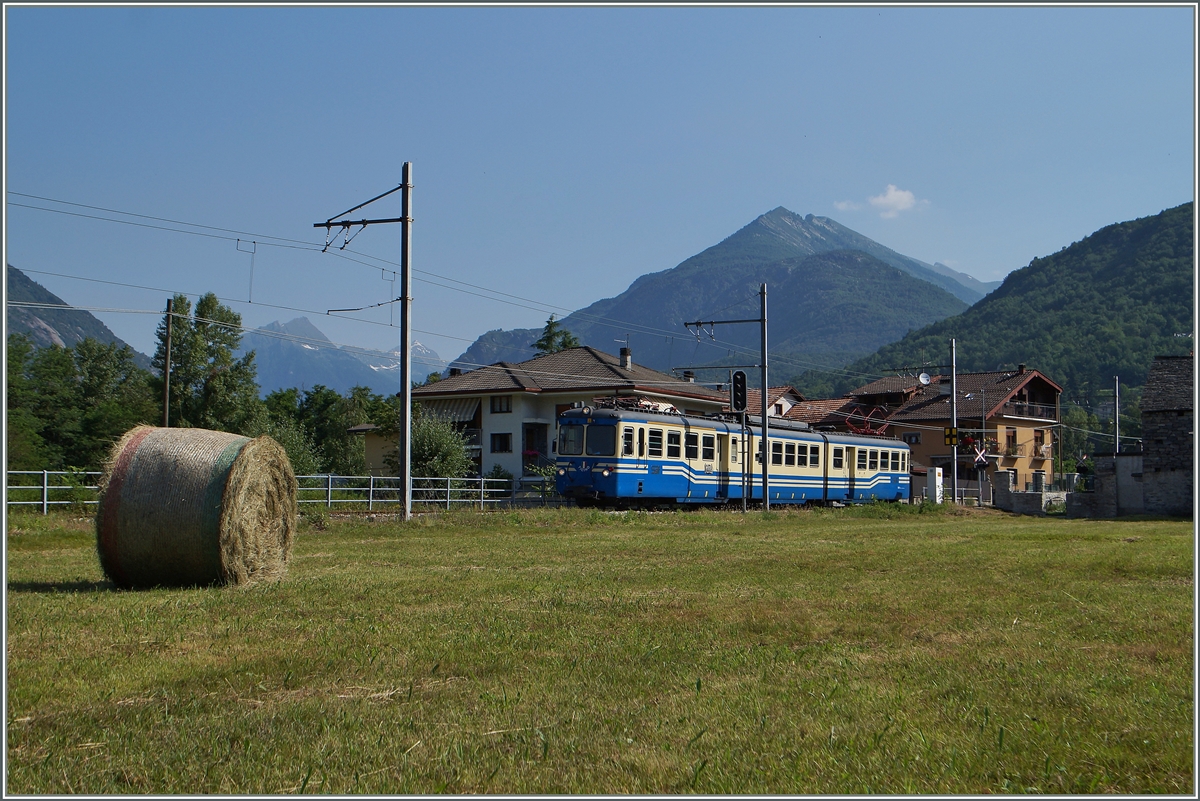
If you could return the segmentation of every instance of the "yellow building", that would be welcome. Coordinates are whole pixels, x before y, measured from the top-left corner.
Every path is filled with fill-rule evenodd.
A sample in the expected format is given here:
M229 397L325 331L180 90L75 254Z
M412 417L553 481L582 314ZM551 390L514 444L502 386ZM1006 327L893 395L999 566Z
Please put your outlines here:
M995 472L1002 470L1012 473L1014 489L1022 489L1053 481L1054 432L1059 419L1059 400L1063 388L1039 372L1020 365L1016 370L957 374L957 427L959 443L958 473L960 494L989 500ZM920 476L930 467L943 467L948 485L953 462L952 447L945 444L945 429L951 426L951 376L931 376L928 384L909 376L887 377L858 388L837 401L813 401L798 404L788 413L789 418L849 431L886 434L904 440L911 448L912 471Z

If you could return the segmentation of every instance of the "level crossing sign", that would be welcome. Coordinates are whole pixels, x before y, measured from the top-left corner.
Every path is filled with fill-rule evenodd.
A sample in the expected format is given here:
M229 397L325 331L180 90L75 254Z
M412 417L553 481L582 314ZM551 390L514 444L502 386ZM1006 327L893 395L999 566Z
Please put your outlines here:
M986 450L981 446L974 447L975 455L974 463L981 466L987 464Z

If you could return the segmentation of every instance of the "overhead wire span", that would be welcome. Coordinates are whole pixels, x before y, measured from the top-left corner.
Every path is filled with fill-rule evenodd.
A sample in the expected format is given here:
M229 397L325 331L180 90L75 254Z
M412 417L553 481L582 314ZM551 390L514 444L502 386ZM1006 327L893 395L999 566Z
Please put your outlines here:
M556 305L530 299L426 271L414 270L413 272L432 276L441 280L479 290L487 294L472 292L426 279L416 279L428 284L535 311L565 311L582 319L618 327L638 333L673 336L675 331L618 320L600 315L591 315ZM145 219L153 220L191 227L277 240L276 242L259 242L268 246L310 251L318 253L327 252L329 241L323 248L320 244L271 235L259 234L141 214L51 198L8 190L9 194L55 203ZM205 237L233 241L238 238L162 226L158 226L18 203L10 203L9 205L65 215ZM863 373L825 366L777 354L771 354L774 361L799 369L823 374L853 377L877 377L877 373ZM398 266L397 262L369 254L347 249L349 253L389 265ZM331 252L335 256L379 270L378 265L352 258L343 252ZM739 353L749 355L758 351L726 342L727 348ZM427 332L421 332L458 340L473 342L471 339ZM359 318L346 318L372 324L394 326L390 323L379 323ZM358 308L354 311L382 306L396 301ZM503 300L497 295L525 302L519 304ZM268 307L289 309L294 308L270 304L256 304ZM327 314L331 311L303 310L307 313ZM381 196L385 196L397 190L393 189ZM278 242L298 243L293 245L282 244ZM710 337L716 341L715 334Z

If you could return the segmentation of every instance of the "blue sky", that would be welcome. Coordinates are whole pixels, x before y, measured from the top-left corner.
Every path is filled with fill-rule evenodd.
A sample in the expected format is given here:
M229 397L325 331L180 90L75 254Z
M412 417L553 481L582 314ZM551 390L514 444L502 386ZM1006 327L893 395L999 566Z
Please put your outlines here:
M131 310L162 309L165 291L211 292L229 300L248 326L305 314L386 301L391 290L378 262L260 244L252 257L237 242L46 212L22 204L92 215L116 215L14 195L16 193L323 245L312 224L399 184L402 162L414 162L414 335L449 360L488 328L538 327L557 308L561 314L623 291L639 274L669 269L779 205L802 214L824 214L906 255L995 280L1108 224L1153 214L1195 198L1195 21L1193 8L5 8L6 260L74 305ZM395 347L388 308L361 313L361 321L306 314L334 342L368 347ZM121 338L151 353L156 316L114 312L97 313ZM399 261L399 226L369 227L349 246L360 254ZM398 216L395 196L370 207L372 217ZM153 287L152 291L46 275L45 272ZM427 282L464 281L472 295Z

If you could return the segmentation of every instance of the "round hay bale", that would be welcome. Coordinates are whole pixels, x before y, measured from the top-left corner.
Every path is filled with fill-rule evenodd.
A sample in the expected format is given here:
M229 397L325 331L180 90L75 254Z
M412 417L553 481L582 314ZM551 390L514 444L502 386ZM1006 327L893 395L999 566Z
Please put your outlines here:
M211 430L140 426L126 433L113 448L100 481L99 505L96 520L98 555L105 574L121 588L219 584L242 584L283 576L292 545L297 519L296 480L285 450L269 437L250 438Z

